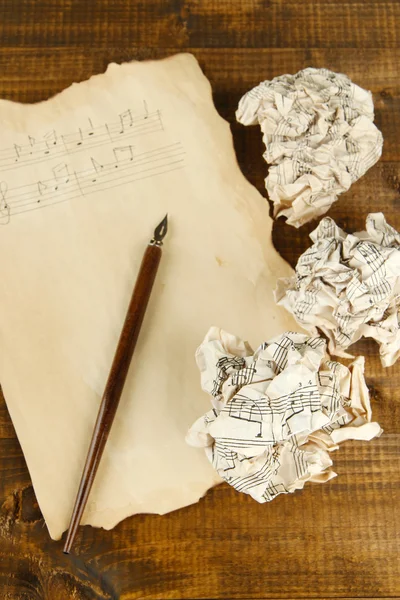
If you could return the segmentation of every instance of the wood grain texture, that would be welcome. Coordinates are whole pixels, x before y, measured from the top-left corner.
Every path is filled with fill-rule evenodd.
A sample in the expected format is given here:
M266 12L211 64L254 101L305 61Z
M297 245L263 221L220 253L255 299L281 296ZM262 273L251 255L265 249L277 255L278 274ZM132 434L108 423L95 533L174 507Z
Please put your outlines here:
M383 370L373 341L361 341L355 350L367 356L367 380L371 389L374 414L385 430L383 437L370 443L348 442L333 456L338 478L322 486L309 484L301 493L281 497L263 506L223 485L212 490L197 504L164 516L140 515L127 519L110 532L86 527L79 529L76 557L62 555L62 542L51 542L35 499L26 465L3 399L0 405L0 598L7 600L74 600L195 599L400 598L400 438L399 365ZM109 62L162 57L182 50L194 53L212 84L217 109L231 124L239 164L248 179L264 194L263 180L268 169L261 156L263 149L259 130L235 124L234 112L241 94L261 80L309 66L322 66L347 73L356 83L373 91L377 123L385 136L383 158L335 204L329 214L350 231L363 228L367 212L381 210L395 227L400 229L400 53L399 42L400 4L395 0L242 0L146 0L0 0L0 97L25 102L41 101L72 83L104 70ZM313 223L296 230L278 220L273 233L275 245L292 266L308 245Z

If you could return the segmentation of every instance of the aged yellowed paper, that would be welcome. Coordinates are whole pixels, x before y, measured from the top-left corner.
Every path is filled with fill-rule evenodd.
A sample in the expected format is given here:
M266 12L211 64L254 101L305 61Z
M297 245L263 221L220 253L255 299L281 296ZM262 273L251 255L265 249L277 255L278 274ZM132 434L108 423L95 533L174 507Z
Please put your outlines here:
M7 404L28 465L34 488L51 536L57 540L67 527L100 400L145 245L156 224L169 212L169 232L158 277L115 421L82 523L110 528L126 516L141 512L165 513L196 501L220 480L201 450L186 446L185 433L193 421L207 409L208 397L201 389L194 354L209 327L215 324L248 339L253 344L296 326L284 309L274 305L273 292L277 278L293 273L272 247L268 204L245 179L237 165L228 124L220 118L213 105L210 86L193 56L183 53L162 61L110 65L106 73L75 85L46 102L28 106L1 100L0 191L0 239L2 292L0 296L0 378Z

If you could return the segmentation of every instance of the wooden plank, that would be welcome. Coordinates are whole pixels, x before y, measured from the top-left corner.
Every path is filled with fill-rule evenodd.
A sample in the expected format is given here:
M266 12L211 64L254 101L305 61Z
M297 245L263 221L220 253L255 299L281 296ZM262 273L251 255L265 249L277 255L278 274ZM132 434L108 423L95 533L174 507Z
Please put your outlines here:
M259 0L240 2L233 0L177 0L168 3L155 0L140 1L126 0L99 0L90 3L76 0L1 0L0 37L3 46L14 47L20 45L37 47L77 45L81 46L126 47L133 45L148 47L240 48L244 47L307 48L317 47L328 48L396 48L399 42L398 23L400 16L400 4L393 0L370 0L366 2L351 0L318 0L298 2L294 0Z

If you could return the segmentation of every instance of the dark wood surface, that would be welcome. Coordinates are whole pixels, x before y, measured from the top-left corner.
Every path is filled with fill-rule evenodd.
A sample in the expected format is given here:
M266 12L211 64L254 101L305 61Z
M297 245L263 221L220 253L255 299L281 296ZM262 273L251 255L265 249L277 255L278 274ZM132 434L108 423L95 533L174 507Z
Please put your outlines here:
M212 490L199 503L165 516L141 515L128 518L109 532L85 526L78 531L78 555L62 555L62 542L51 542L37 505L24 459L3 399L0 403L0 598L6 600L116 600L184 598L264 599L281 598L400 598L400 452L400 366L382 369L374 342L360 342L356 349L367 356L367 380L372 393L374 414L385 430L383 437L370 443L348 442L333 456L338 477L325 485L308 485L302 492L278 498L263 506L223 485ZM368 212L382 210L393 226L400 229L400 47L400 3L396 0L191 0L0 0L0 97L25 102L39 101L104 69L109 62L161 57L182 50L193 52L213 85L216 107L231 124L239 163L246 176L262 192L266 166L261 156L263 148L258 128L245 128L235 123L234 114L240 95L261 80L309 66L324 67L343 72L375 94L376 122L385 136L383 158L335 204L329 214L350 231L362 229ZM278 221L274 228L274 244L292 265L309 244L308 234L314 225L304 226L298 231Z

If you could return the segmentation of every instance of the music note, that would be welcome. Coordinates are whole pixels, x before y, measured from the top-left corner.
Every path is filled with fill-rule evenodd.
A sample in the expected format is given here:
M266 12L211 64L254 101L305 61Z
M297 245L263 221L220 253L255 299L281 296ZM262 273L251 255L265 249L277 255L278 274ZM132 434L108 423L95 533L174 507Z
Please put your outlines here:
M69 182L69 178L70 176L69 172L69 168L67 164L60 164L55 167L52 170L54 177L55 181L56 179L57 184L54 189L57 191L59 188L59 182L66 184Z
M14 148L16 155L15 162L18 162L19 159L21 154L22 149L20 145L14 144Z
M107 146L110 142L115 143L123 133L124 138L134 138L164 131L160 109L150 112L146 99L142 101L143 111L139 114L135 114L132 109L128 109L118 114L118 118L113 121L106 122L95 127L90 117L86 117L88 125L77 128L72 132L68 133L60 132L54 129L34 136L27 134L28 141L22 144L14 143L7 148L0 149L0 170L22 169L27 164L33 165L52 159L62 160L62 157L88 149Z
M75 151L78 147L82 146L84 139L83 133L80 127L77 132L69 134L62 135L61 138L63 142L64 146L68 153Z
M0 182L0 224L8 224L11 217L32 211L40 210L55 204L72 200L97 192L128 184L179 169L184 166L184 150L180 142L176 142L139 153L131 146L110 147L114 154L114 160L103 163L88 154L87 159L91 161L92 168L76 172L71 165L62 162L50 169L53 176L46 179L35 180L30 183L9 187L6 182ZM24 148L21 154L21 162L25 155ZM37 142L38 145L45 142Z
M36 142L35 138L29 135L28 136L29 144L31 149L30 152L30 154L33 154L33 149L36 143Z
M94 131L93 124L90 118L88 118L89 123L90 127L89 131L88 132L88 136L90 136L94 135Z
M7 196L8 186L6 182L2 181L0 184L0 224L8 224L10 220L10 209L7 203L6 196Z
M57 145L57 135L55 131L54 130L44 135L44 138L47 150L46 149L45 154L49 154L50 152L50 148L53 146Z
M129 108L128 110L124 112L119 115L121 126L120 134L124 133L126 127L131 127L133 123L133 119L131 110Z
M97 161L92 157L91 156L91 161L95 170L96 174L97 173L101 172L104 168L104 166ZM91 180L94 184L97 180L97 178Z
M39 180L37 184L38 188L39 196L40 196L37 201L39 203L41 202L41 198L45 193L48 188L48 186L42 182L40 181Z
M104 166L97 161L92 157L91 156L91 161L96 172L99 172L104 169Z
M115 162L118 163L126 161L133 161L134 156L133 155L133 146L128 145L130 146L117 147L113 149L114 156L115 158ZM115 168L118 168L118 164L115 164Z
M67 164L65 163L61 163L52 169L54 177L57 179L64 179L68 177L69 175L69 168Z

